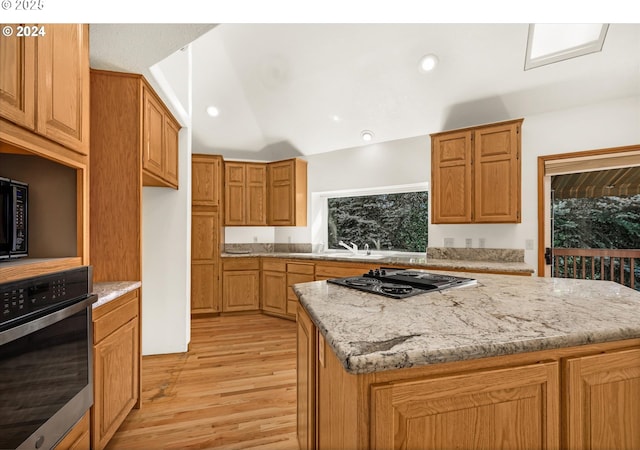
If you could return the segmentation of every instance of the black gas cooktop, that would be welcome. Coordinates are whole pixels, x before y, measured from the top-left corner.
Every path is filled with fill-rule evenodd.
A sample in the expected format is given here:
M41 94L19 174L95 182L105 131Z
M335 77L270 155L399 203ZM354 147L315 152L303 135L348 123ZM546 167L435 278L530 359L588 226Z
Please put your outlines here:
M398 299L404 298L429 292L477 284L476 279L430 273L416 270L405 270L390 268L378 268L360 276L330 279L327 282L355 289L366 292Z

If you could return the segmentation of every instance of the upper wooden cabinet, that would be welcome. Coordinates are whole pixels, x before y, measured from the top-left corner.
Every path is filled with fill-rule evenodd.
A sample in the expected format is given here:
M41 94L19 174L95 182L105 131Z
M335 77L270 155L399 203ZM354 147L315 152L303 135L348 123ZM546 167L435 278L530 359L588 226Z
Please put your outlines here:
M138 164L143 185L163 187L178 188L178 134L180 126L142 75L98 70L91 70L92 95L91 106L92 116L101 121L94 127L99 136L92 140L92 147L104 147L106 152L109 146L120 145L126 141L131 146L126 150L140 159ZM121 117L128 117L134 119L126 122ZM108 132L100 131L107 128Z
M36 86L35 82L36 72L36 38L17 37L15 33L11 36L0 36L0 50L2 65L0 69L0 116L31 130L35 130L35 104Z
M268 224L276 226L307 226L307 162L298 158L268 163L268 193L269 197Z
M454 223L519 223L521 219L521 167L520 158L521 126L523 119L457 130L432 134L432 187L431 191L432 213L432 224Z
M0 70L0 116L83 155L87 155L89 150L89 121L90 113L89 87L90 81L89 70L89 29L87 24L48 24L46 25L30 25L42 31L42 35L35 37L0 36L0 51L2 55L2 66ZM18 25L10 25L15 29Z
M192 205L216 207L220 205L220 193L222 184L221 179L222 175L221 171L222 159L220 156L210 155L192 155Z
M143 78L143 142L142 147L143 185L153 186L178 188L178 134L181 127Z
M306 226L307 220L307 162L299 159L292 159L268 163L225 162L225 226L242 226L246 225L255 226Z
M256 226L262 226L267 225L266 203L267 199L267 168L265 164L261 163L225 162L225 225L232 226L241 226L245 225Z

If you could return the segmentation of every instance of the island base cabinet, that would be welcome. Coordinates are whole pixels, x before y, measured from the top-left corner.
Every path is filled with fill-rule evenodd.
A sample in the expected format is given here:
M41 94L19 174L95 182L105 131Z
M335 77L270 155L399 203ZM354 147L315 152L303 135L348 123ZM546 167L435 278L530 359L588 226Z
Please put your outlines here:
M298 306L297 311L297 433L299 446L300 450L310 450L315 448L315 387L316 357L316 329L311 320L304 310Z
M610 449L623 450L640 449L640 349L628 350L569 359L566 364L565 395L567 400L566 411L567 430L565 448L572 450L606 450Z
M452 449L557 449L559 444L559 390L558 363L553 362L527 366L437 378L403 382L371 387L371 449L386 449L395 448L429 450Z

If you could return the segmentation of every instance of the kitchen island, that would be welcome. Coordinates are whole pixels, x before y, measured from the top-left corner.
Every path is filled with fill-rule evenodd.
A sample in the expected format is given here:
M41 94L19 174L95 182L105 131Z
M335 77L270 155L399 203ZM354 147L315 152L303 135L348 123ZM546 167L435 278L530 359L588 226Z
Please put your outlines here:
M298 432L301 448L617 448L640 448L640 305L640 293L612 282L520 277L466 273L479 281L475 286L423 294L397 301L320 281L293 286L302 306L298 311Z

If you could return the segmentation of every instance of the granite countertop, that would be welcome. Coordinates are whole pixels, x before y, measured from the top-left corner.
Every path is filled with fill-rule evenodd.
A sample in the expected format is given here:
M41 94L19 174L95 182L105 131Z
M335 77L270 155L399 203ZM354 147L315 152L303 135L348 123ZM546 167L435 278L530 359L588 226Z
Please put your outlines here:
M141 287L141 281L116 281L114 282L93 282L93 293L98 294L98 300L93 305L94 309L107 303L129 292Z
M225 252L221 257L267 257L301 259L324 261L368 263L376 265L398 265L419 268L450 270L485 271L501 272L518 274L532 274L535 270L524 262L510 261L495 261L452 259L442 259L428 258L424 253L403 255L393 255L380 258L369 258L364 255L360 256L346 257L346 253L331 252L321 253L303 253L269 252L233 253Z
M383 297L320 281L294 285L294 292L349 374L359 374L425 365L635 338L640 337L640 293L615 282L463 273L450 274L478 279L477 285L423 294L400 300Z

